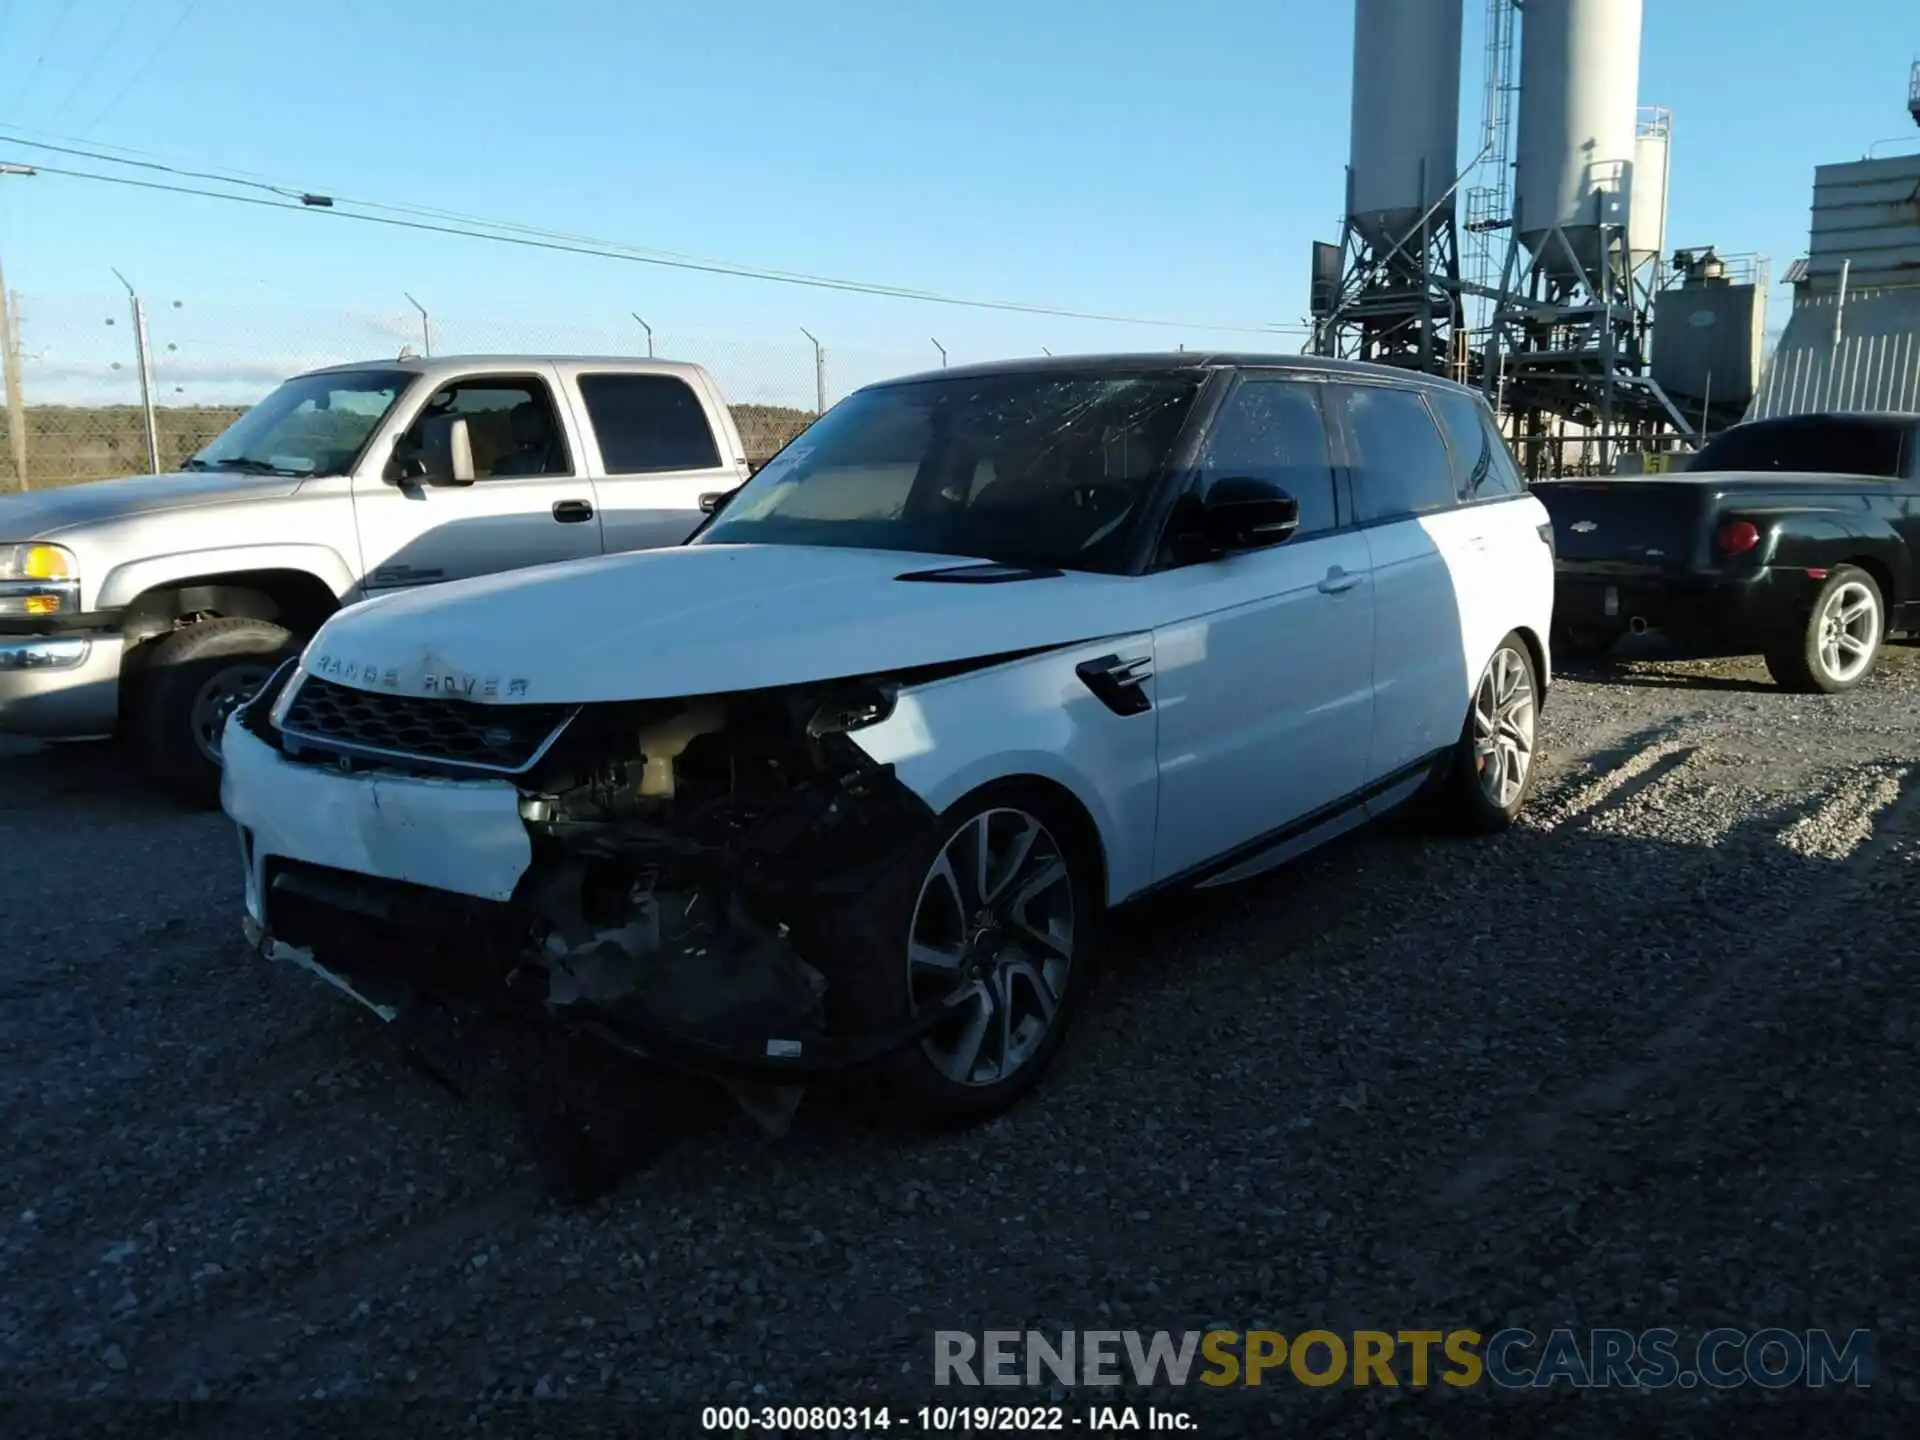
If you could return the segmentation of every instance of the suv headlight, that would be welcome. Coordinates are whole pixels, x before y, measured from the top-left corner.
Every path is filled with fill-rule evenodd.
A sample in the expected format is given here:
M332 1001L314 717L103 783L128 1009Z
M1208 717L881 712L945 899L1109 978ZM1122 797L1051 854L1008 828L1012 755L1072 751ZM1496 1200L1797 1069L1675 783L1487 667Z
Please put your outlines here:
M0 617L35 617L77 612L80 607L80 581L75 557L65 548L47 543L0 545Z

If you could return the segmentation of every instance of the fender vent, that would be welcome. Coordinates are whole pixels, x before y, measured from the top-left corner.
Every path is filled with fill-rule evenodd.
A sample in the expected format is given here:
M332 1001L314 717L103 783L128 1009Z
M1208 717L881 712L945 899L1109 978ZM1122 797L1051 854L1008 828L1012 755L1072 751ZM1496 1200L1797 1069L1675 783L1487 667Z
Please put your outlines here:
M1138 715L1151 709L1151 701L1143 686L1154 675L1150 656L1122 657L1118 655L1108 655L1079 664L1076 673L1089 690L1114 713L1123 717Z

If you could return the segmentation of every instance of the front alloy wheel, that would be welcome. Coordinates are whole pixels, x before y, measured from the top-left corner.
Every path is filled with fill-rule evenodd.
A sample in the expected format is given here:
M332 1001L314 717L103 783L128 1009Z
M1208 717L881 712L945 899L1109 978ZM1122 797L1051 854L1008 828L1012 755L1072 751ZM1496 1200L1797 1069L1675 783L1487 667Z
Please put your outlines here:
M1012 1082L1039 1057L1061 1014L1074 963L1077 914L1074 877L1060 842L1042 819L1024 809L1008 806L983 810L964 821L947 839L922 881L909 926L906 961L909 1002L915 1013L946 1000L958 987L969 987L950 1021L921 1044L926 1060L953 1085L984 1089Z

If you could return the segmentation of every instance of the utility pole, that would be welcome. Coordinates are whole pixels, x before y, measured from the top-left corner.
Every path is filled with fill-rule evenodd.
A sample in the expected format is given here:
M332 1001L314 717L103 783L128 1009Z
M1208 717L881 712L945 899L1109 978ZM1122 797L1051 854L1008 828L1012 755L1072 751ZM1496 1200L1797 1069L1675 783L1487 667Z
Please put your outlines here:
M646 332L647 346L647 352L649 359L654 357L654 347L653 330L651 326L635 312L630 312L631 316L641 327Z
M432 353L431 346L430 320L427 310L409 293L403 292L404 296L420 315L422 328L423 348L423 356L430 358Z
M121 281L129 296L134 332L150 474L160 473L156 415L152 395L152 380L145 312L143 303L131 283L116 268L111 271Z
M4 271L0 269L0 362L4 367L4 391L14 472L22 492L29 488L27 464L27 440L20 362L18 297L5 289Z
M0 371L4 372L4 393L14 471L20 488L24 493L29 487L27 460L27 438L22 385L19 328L19 297L6 289L4 271L0 268ZM6 163L0 165L0 176L33 176L36 172L32 167Z
M826 408L825 397L826 393L825 380L825 352L819 340L803 327L800 327L803 335L812 343L815 355L816 391L816 416L824 415Z

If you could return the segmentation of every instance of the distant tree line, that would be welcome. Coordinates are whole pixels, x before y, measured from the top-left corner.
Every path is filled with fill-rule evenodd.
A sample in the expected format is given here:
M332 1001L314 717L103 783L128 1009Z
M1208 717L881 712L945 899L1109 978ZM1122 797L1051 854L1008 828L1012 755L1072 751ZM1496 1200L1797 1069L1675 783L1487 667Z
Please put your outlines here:
M25 408L28 482L32 488L45 488L146 472L147 458L143 410L133 405L91 407L36 404ZM246 412L244 406L172 406L155 408L161 469L174 470ZM746 404L731 407L751 464L762 463L816 418L811 412L789 407ZM20 489L6 410L0 407L0 491Z

